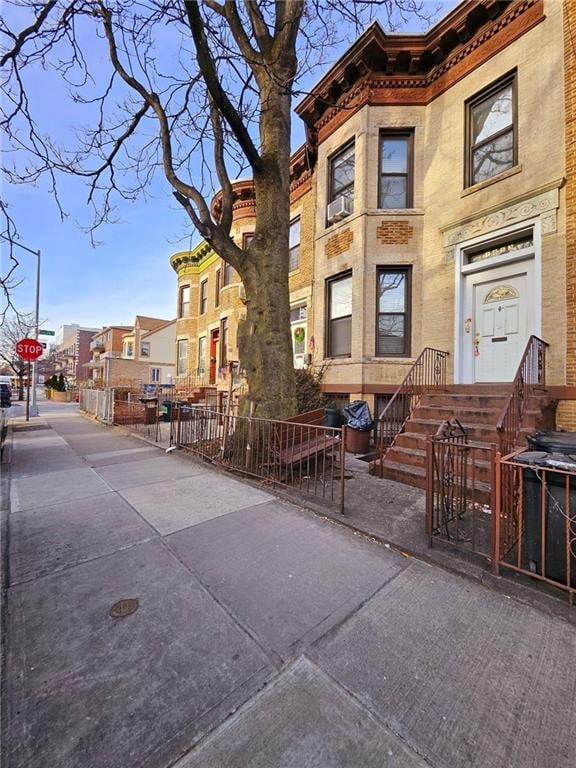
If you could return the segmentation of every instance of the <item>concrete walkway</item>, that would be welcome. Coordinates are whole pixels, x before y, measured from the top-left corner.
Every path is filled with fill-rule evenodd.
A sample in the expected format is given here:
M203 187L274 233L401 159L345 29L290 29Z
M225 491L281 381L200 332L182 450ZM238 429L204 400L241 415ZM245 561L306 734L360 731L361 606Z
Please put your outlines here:
M10 472L9 499L4 515L3 567L5 572L2 765L6 768L256 768L572 768L576 763L576 630L570 623L432 566L393 551L283 501L261 489L82 418L75 405L41 404L41 418L16 424L3 471L4 487ZM110 615L113 604L137 599L137 611L121 618Z

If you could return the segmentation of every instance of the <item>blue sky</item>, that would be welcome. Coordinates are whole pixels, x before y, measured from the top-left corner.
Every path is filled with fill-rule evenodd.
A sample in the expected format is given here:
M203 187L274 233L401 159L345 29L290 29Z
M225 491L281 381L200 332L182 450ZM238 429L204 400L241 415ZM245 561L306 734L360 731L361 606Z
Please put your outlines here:
M191 247L199 240L182 210L173 198L168 184L159 173L149 191L150 200L123 203L118 209L119 222L101 227L96 236L101 244L92 248L89 236L80 228L91 222L91 212L86 203L87 190L80 179L66 178L60 185L63 207L69 214L65 221L61 221L58 209L49 193L47 184L10 186L4 183L1 197L7 200L11 215L17 224L21 242L29 248L42 251L41 297L40 312L45 327L56 330L60 324L73 322L96 327L112 324L130 324L136 314L168 318L175 317L176 293L176 277L169 264L169 257L173 252ZM77 118L77 109L68 101L57 97L58 85L44 72L40 72L31 85L46 120L43 129L60 138L69 134ZM35 257L17 248L20 262L18 277L23 281L13 294L18 308L23 311L33 311L35 290ZM304 140L299 118L294 117L293 147L297 148ZM442 4L442 15L456 4L453 0ZM312 75L310 84L321 77L325 68ZM334 62L343 51L336 50L333 58ZM2 257L6 258L6 247L2 244ZM419 31L418 25L412 27L406 31Z

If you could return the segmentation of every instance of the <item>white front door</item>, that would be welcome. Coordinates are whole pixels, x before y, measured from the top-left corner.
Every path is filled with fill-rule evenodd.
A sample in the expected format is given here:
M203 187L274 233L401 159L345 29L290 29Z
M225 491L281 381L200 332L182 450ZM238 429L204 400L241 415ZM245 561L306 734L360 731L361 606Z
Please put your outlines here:
M507 276L503 279L491 280L474 286L474 306L475 310L474 327L474 382L512 381L528 339L527 310L527 274L522 274L514 276Z

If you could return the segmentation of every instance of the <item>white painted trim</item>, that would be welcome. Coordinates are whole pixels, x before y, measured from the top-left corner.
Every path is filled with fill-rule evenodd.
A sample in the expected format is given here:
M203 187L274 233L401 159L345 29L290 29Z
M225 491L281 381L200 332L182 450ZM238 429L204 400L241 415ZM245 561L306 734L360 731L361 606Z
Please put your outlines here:
M464 320L464 304L465 300L464 281L469 274L503 266L516 261L533 259L533 281L535 304L533 310L533 333L541 337L542 317L542 230L540 217L513 223L515 224L467 240L457 244L454 262L455 266L454 351L453 379L456 384L469 383L463 351L464 335L462 331ZM464 264L465 253L472 247L482 244L489 245L492 241L512 236L527 229L532 229L533 247L495 257L469 265Z

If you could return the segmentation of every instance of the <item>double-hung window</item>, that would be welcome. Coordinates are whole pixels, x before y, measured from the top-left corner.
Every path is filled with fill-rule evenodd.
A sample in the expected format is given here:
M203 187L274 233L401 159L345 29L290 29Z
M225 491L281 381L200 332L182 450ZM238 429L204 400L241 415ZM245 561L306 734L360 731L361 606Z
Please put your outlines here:
M201 315L205 314L207 310L208 296L208 281L207 279L200 282L200 301L199 314Z
M382 356L395 356L406 357L410 355L410 293L411 271L409 267L403 268L386 268L382 267L377 269L377 317L376 354Z
M380 135L380 167L379 190L379 209L403 209L412 207L413 185L413 131L382 131Z
M215 307L220 307L220 302L221 280L222 276L221 269L217 269L215 275Z
M289 232L289 271L291 272L299 268L300 246L300 218L296 218L291 222Z
M219 364L221 368L227 367L228 362L228 337L229 331L227 318L222 318L220 322L220 359Z
M198 371L199 375L203 375L205 371L206 355L206 337L204 336L198 339Z
M486 180L515 166L517 162L516 109L516 76L515 71L475 96L466 103L466 163L465 186L469 187Z
M228 286L232 281L233 269L231 265L225 262L223 262L222 286Z
M179 300L178 315L181 319L189 316L190 302L190 285L180 287L180 291Z
M351 355L352 300L352 273L348 272L327 280L326 295L328 312L327 317L327 334L326 357L343 357Z
M188 352L188 339L181 339L177 341L177 375L180 376L187 374Z
M340 197L344 197L349 199L353 208L354 192L355 164L355 144L351 143L331 158L330 163L329 198L329 203Z

